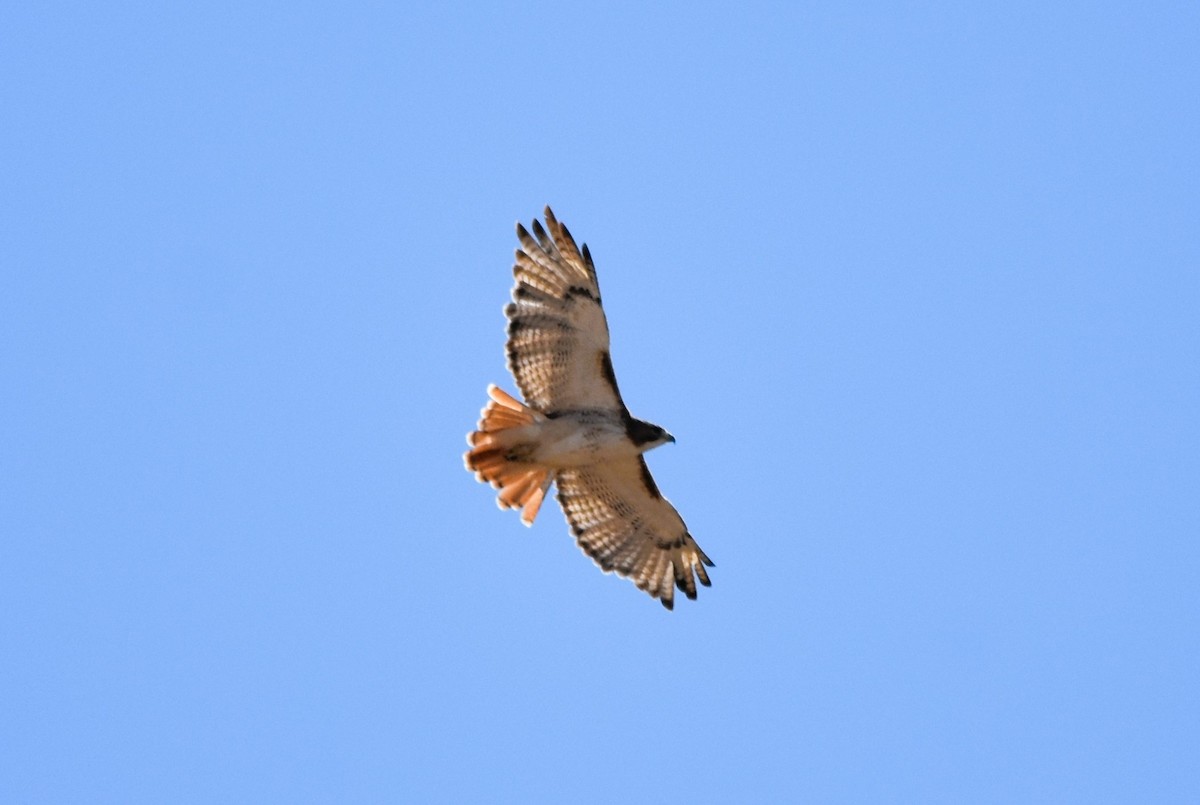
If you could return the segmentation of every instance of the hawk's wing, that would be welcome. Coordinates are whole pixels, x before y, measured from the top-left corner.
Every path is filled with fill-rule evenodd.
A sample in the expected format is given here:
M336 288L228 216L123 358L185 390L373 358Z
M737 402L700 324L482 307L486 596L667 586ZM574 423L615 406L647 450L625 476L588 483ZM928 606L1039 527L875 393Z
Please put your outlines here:
M516 229L522 248L516 251L514 270L516 282L512 295L514 300L504 311L509 320L507 345L508 365L528 405L544 413L567 409L593 409L624 410L609 356L609 335L593 264L585 243L581 253L567 229L556 220L548 206L544 212L549 234L535 218L532 226L536 239L519 223Z
M673 608L674 587L678 586L691 599L696 598L696 576L705 587L711 585L705 567L713 564L688 533L685 523L672 505L659 493L643 456L631 459L560 471L557 476L558 498L580 547L606 572L612 571L629 578L641 589L660 600L667 609Z

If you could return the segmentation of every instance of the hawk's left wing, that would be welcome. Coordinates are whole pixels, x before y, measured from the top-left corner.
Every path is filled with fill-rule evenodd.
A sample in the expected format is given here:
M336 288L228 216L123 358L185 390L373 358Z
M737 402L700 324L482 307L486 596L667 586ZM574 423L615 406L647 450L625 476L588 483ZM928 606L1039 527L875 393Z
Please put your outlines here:
M519 223L516 230L521 246L515 255L513 301L504 309L509 322L506 349L509 367L528 405L543 413L572 409L625 410L614 376L609 349L609 333L592 259L585 244L581 252L566 227L556 220L549 206L545 208L546 230L535 218L532 235Z
M625 576L669 609L673 608L674 587L678 586L691 599L696 598L696 576L704 587L711 584L704 567L714 565L692 538L676 509L660 494L642 455L631 459L560 471L557 476L558 498L579 545L603 570Z

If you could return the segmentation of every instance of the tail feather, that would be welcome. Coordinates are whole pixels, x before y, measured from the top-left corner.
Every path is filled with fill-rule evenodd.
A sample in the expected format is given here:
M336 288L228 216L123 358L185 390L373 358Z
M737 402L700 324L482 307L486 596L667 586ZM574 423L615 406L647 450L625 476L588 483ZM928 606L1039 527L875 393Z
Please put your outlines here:
M492 404L481 412L482 418L478 424L481 432L487 433L531 423L532 419L520 412L513 411L504 407Z
M478 475L477 480L488 483L493 483L496 477L504 473L507 463L501 449L492 449L476 448L465 455L466 466L469 471L473 471Z
M487 483L500 490L496 503L503 509L522 509L521 521L526 525L532 525L554 477L549 469L509 459L515 436L508 432L543 421L544 417L492 384L488 389L490 400L481 413L478 429L467 436L467 441L471 448L464 456L465 468L475 473L477 480Z
M540 483L541 478L539 472L529 472L516 477L503 488L498 496L497 501L501 508L516 508L519 501L523 502L527 494Z
M532 409L530 409L521 402L494 384L490 384L487 390L489 396L494 402L515 412L533 414Z
M527 527L532 525L550 486L554 479L550 473L546 473L538 486L529 493L524 499L524 504L521 520Z

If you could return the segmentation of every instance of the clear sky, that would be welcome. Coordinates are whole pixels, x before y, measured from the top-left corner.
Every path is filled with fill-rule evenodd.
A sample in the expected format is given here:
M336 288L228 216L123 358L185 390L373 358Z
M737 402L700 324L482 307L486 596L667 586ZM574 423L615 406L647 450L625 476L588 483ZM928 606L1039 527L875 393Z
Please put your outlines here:
M0 802L45 802L1189 802L1200 801L1200 20L1196 3L862 4L505 4L5 4L0 28ZM575 545L553 501L528 531L463 470L461 455L490 381L513 390L502 353L515 225L549 205L594 254L610 322L616 372L630 410L679 438L648 456L656 479L715 563L712 587L670 613L624 580L601 574Z

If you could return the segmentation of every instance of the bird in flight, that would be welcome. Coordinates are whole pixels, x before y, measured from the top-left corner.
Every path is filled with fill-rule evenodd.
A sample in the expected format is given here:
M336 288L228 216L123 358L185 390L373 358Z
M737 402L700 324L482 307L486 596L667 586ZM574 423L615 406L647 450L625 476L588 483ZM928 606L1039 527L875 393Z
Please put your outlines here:
M568 230L545 207L545 229L535 218L531 233L519 222L516 228L520 246L515 255L513 301L506 306L508 365L524 398L524 403L492 384L476 431L469 434L465 465L478 479L500 490L497 501L501 509L521 509L521 522L531 527L551 484L556 484L558 500L580 548L604 571L624 576L671 610L676 586L690 599L696 599L697 583L711 585L705 566L714 566L689 533L683 519L656 486L643 453L675 439L661 427L632 417L618 390L609 349L609 333L593 262L586 243L580 251Z

